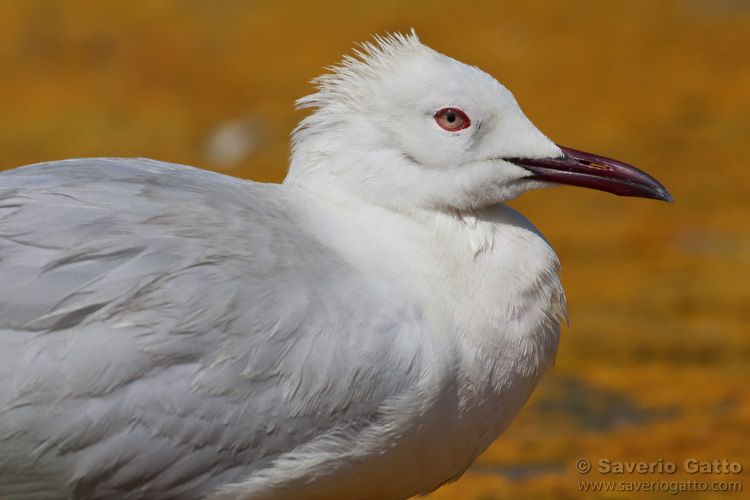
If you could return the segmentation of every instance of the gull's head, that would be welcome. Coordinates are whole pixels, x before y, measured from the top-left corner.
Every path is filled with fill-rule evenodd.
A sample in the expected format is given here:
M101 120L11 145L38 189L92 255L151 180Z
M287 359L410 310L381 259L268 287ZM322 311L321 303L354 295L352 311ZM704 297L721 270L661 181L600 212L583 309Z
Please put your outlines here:
M376 44L365 44L356 57L348 57L330 73L315 80L319 92L298 101L299 108L317 108L295 129L290 170L286 181L325 196L355 196L383 206L404 210L416 208L468 210L482 208L513 199L526 191L562 183L596 188L618 194L671 200L666 190L656 181L634 168L616 161L560 147L543 135L524 115L510 92L492 77L475 67L459 62L425 47L412 32L410 36L396 35L376 39Z

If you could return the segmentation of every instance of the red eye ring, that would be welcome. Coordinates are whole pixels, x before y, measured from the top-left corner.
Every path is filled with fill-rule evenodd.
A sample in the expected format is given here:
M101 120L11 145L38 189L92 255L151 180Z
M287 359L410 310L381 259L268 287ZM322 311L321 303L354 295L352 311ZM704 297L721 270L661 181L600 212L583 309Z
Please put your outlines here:
M441 109L433 116L437 124L443 129L450 132L456 132L468 128L471 124L471 122L467 115L460 109L450 107Z

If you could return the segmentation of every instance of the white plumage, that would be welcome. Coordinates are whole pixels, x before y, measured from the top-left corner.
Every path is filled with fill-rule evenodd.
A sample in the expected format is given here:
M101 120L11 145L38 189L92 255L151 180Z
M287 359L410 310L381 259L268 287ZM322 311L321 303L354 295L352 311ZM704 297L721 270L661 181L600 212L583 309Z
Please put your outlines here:
M510 423L555 357L565 306L555 253L525 217L502 204L528 190L563 182L629 195L670 199L662 186L630 166L554 145L525 118L510 93L487 74L432 51L412 36L395 35L364 46L364 52L318 80L319 91L298 104L317 109L295 131L290 172L283 185L258 184L184 166L141 159L80 159L33 165L0 174L0 499L237 499L404 499L457 479Z

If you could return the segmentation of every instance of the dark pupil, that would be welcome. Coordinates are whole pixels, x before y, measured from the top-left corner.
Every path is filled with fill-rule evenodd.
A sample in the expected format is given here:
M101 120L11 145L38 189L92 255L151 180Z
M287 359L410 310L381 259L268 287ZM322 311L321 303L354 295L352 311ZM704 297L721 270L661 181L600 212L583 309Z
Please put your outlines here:
M449 112L446 114L446 118L448 122L453 123L456 119L456 114L453 112Z

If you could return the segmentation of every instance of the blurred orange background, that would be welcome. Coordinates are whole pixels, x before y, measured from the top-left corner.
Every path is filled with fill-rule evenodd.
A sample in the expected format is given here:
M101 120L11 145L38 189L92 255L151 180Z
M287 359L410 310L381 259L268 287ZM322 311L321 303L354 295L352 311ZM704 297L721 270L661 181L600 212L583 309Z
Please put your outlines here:
M632 494L580 493L580 481L739 481L750 490L750 284L750 2L742 0L584 1L573 2L333 1L133 0L126 2L28 0L0 3L0 169L71 157L103 156L146 157L187 164L266 182L280 182L286 173L289 133L305 113L293 110L294 100L311 92L310 80L374 34L414 29L424 43L454 58L481 67L513 91L526 115L546 134L560 144L620 159L649 172L670 188L675 204L624 198L574 187L530 193L511 204L537 225L560 254L572 325L564 330L557 363L509 429L458 482L434 492L429 499L493 499L673 497L669 492ZM574 467L579 458L635 462L670 461L679 465L676 474L579 474ZM681 466L687 458L741 462L742 474L686 475ZM679 498L738 498L742 494L680 492Z

